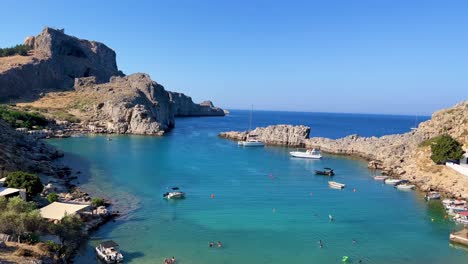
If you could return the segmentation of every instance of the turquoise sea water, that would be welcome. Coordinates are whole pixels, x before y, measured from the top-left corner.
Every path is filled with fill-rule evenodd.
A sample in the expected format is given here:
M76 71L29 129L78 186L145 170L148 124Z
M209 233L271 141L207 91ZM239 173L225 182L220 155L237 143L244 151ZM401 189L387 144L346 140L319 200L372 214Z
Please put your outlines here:
M177 119L175 130L164 137L114 136L112 142L101 136L50 140L54 144L68 153L63 161L82 171L83 177L80 182L87 191L113 200L119 210L126 212L124 216L98 230L76 258L76 263L95 263L93 248L100 240L113 239L121 245L128 263L162 263L163 258L175 256L180 264L297 263L340 263L343 255L349 256L351 263L419 263L468 263L468 252L449 246L448 235L455 225L444 219L443 209L439 203L426 203L420 193L398 191L371 178L372 172L367 169L364 161L341 156L325 155L323 160L303 160L289 157L287 147L241 148L234 142L216 137L219 131L248 129L248 111L234 111L227 117ZM415 124L415 117L399 116L295 113L278 112L255 112L254 126L281 123L305 124L312 126L312 135L336 138L352 133L370 136L408 131ZM328 188L326 177L313 175L313 170L331 166L336 172L335 181L347 183L347 188L341 191ZM187 193L187 199L178 201L162 200L162 194L171 186L178 186ZM223 241L224 248L208 248L209 241ZM333 223L328 220L329 213L336 219ZM323 241L324 248L318 246L319 240Z

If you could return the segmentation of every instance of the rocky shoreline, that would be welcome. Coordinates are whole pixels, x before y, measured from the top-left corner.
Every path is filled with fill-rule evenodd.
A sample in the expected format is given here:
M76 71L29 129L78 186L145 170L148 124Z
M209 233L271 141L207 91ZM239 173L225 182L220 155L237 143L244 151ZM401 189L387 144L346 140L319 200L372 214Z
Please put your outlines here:
M417 129L408 133L375 137L361 137L357 135L352 135L338 139L332 139L319 137L305 138L302 126L289 126L281 125L264 128L258 128L252 131L237 132L233 131L221 133L220 137L236 140L244 140L249 135L257 134L264 143L272 145L279 145L295 147L317 148L326 153L356 156L368 160L370 169L379 169L385 174L411 181L424 191L433 189L441 191L448 196L468 199L468 177L442 165L437 165L430 160L430 146L424 146L424 142L434 137L445 133L450 135L460 142L468 149L468 101L464 101L451 108L442 110L434 113L431 120L421 123Z

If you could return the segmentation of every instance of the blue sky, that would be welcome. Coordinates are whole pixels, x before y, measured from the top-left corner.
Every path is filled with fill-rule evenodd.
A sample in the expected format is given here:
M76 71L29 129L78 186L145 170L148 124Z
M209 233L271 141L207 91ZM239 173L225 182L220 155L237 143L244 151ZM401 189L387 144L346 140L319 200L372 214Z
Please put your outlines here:
M25 36L38 34L44 26L65 28L65 32L83 38L103 42L116 51L118 66L127 74L144 71L169 90L183 92L193 97L196 102L211 98L215 104L230 109L248 109L253 104L255 109L302 111L409 114L425 115L468 98L468 1L389 0L257 1L204 1L200 0L146 1L60 1L2 0L3 11L0 17L0 48L22 42Z

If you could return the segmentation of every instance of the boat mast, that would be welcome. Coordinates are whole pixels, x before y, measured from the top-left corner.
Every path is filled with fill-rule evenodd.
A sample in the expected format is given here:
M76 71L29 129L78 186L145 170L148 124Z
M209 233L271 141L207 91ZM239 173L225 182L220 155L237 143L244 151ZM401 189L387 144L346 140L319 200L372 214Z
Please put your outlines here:
M253 109L253 105L251 105L251 109L249 123L249 131L253 130L251 129L252 127L252 117Z

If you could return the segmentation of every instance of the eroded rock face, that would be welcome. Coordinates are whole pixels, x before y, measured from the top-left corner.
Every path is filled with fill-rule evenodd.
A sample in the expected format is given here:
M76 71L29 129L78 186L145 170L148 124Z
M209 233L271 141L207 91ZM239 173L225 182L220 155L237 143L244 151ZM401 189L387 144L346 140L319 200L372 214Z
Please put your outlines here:
M11 99L33 99L37 98L39 94L50 91L62 90L72 90L75 78L94 76L97 82L101 83L109 81L111 76L119 76L123 75L117 68L115 52L102 43L79 39L75 37L67 35L62 30L58 30L46 27L40 34L34 37L27 37L24 43L33 47L32 58L29 63L19 65L14 63L7 67L2 67L6 70L0 71L0 100L5 101Z
M6 173L19 170L48 175L56 175L56 168L52 162L56 158L63 156L63 153L48 145L40 141L33 140L32 138L21 133L17 132L0 119L0 166L4 168ZM2 171L0 167L0 178Z
M192 116L224 116L225 114L224 110L220 108L214 106L211 101L205 101L199 104L193 102L192 98L182 93L173 92L169 92L170 97L173 104L174 112L175 116L183 117Z
M310 127L299 125L301 126L283 125L271 125L273 126L255 128L257 129L247 132L249 131L239 132L233 131L220 133L218 136L239 141L244 140L250 135L255 135L262 141L266 144L275 145L281 145L285 146L298 147L303 145L305 141L309 136L310 131Z
M174 114L169 94L161 85L151 80L148 74L138 73L123 77L112 77L109 83L100 84L96 84L94 78L84 78L76 80L75 85L78 97L85 98L89 98L84 107L90 112L90 116L86 120L90 129L96 132L126 134L134 134L161 135L174 126Z
M316 147L328 153L357 155L370 160L369 167L381 169L387 174L412 181L420 186L423 190L436 189L458 197L468 198L468 178L444 166L434 164L430 158L431 153L429 145L425 147L420 145L424 141L444 133L449 134L463 144L468 150L468 101L464 101L451 108L438 111L433 114L431 119L420 124L418 128L414 131L403 134L390 135L381 137L361 137L354 135L335 140L316 137L305 141L306 147Z

